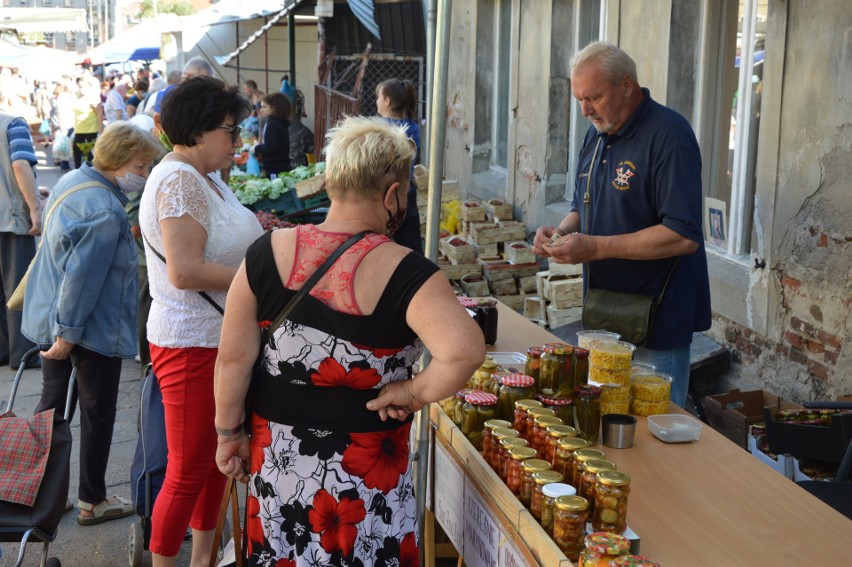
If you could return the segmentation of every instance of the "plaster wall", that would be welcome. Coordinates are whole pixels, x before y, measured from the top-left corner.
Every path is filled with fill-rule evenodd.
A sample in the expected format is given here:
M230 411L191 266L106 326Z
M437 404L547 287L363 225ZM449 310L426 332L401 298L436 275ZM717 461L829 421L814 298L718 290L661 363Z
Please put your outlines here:
M483 62L476 59L479 2L452 2L452 11L449 44L449 55L446 114L447 118L444 163L444 177L459 180L461 188L468 187L472 173L472 156L486 149L475 145L474 130L478 105L488 100L488 93L480 93L481 101L477 104L477 76L485 71ZM487 24L483 19L482 25ZM489 27L494 25L488 22Z

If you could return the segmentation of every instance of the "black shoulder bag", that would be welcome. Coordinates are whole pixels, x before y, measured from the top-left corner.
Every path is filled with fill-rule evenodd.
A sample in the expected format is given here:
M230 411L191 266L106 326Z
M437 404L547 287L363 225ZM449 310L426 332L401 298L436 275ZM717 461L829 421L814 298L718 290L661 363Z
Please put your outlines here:
M658 296L620 292L596 288L588 287L583 306L582 319L583 329L594 330L602 329L620 334L622 339L639 347L644 346L651 335L657 308L660 304L672 275L680 260L679 256L674 259L661 291ZM584 207L584 225L587 234L590 234L589 220L590 196L590 184L592 172L601 142L599 138L589 167L583 199ZM586 263L587 283L590 273L590 263Z

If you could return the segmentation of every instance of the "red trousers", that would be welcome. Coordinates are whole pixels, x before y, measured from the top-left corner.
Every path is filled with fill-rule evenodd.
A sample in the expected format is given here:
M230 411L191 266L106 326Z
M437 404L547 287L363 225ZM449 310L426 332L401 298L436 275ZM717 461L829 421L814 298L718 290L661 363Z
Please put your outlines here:
M154 553L168 557L176 556L179 552L187 526L203 531L215 529L227 478L219 472L215 464L217 438L214 427L215 409L213 379L217 348L164 348L151 344L150 349L154 370L162 392L165 414L168 460L164 483L156 499L153 511L150 550Z

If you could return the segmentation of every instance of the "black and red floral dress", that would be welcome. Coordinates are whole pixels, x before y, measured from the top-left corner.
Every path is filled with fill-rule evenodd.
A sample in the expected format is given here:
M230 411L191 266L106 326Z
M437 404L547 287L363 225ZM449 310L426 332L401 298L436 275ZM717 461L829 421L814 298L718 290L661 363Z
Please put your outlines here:
M262 360L264 371L253 387L250 496L248 503L249 564L268 566L419 566L416 511L409 445L410 421L381 420L364 406L387 383L411 378L411 367L422 354L422 344L404 320L410 298L438 268L419 254L407 254L391 277L373 313L364 315L356 306L352 286L353 275L363 255L389 240L373 233L347 250L282 326L268 339ZM291 277L284 285L278 276L269 235L260 238L246 254L248 280L258 300L261 323L273 320L308 276L350 235L324 232L309 224L297 227L297 250Z

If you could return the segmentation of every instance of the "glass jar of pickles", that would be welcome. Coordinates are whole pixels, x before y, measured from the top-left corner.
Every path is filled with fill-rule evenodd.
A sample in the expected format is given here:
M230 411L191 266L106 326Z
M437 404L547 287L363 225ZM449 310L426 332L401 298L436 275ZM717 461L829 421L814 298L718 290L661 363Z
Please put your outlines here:
M534 518L541 523L543 503L543 488L547 485L554 483L562 483L563 479L562 474L552 470L545 470L537 472L532 475L533 484L530 505L530 511Z
M544 448L544 459L553 464L556 450L559 440L565 437L577 437L577 430L570 426L560 424L556 424L548 427L546 431L546 444Z
M502 383L503 378L511 373L508 372L498 371L492 372L491 377L490 384L488 384L489 388L485 390L499 397L499 394Z
M596 481L598 473L605 471L611 471L616 469L616 465L610 461L602 460L589 460L584 463L583 471L582 471L579 484L576 488L579 495L585 497L589 502L589 514L593 517L595 506L595 499Z
M630 545L628 540L620 535L607 532L595 532L585 536L585 548L580 554L578 567L609 567L616 558L622 555L627 555Z
M562 482L547 483L542 488L542 507L540 523L542 527L549 536L553 539L553 523L556 499L562 496L571 496L576 494L576 490L571 486Z
M553 522L553 540L570 561L576 561L583 549L586 524L588 516L588 502L580 496L561 496L556 499Z
M518 431L521 437L526 438L527 410L535 408L542 408L542 403L533 399L523 399L515 402L512 427Z
M487 420L495 419L496 415L497 396L483 391L474 391L469 393L465 397L465 402L463 410L463 419L461 427L462 432L476 449L481 450L484 425Z
M457 427L461 427L463 419L463 409L465 401L465 395L476 390L465 388L460 390L450 398L448 398L449 401L445 407L445 411L450 419Z
M547 459L546 455L548 444L548 436L547 429L554 425L562 425L563 421L553 415L547 415L535 418L533 428L528 438L530 445L538 451L540 458L549 461L552 459Z
M537 472L545 471L550 469L550 463L537 458L524 460L521 466L521 485L518 497L521 503L528 509L530 509L532 492L534 483L533 480L533 474Z
M594 531L603 531L621 534L627 529L627 505L630 488L630 476L622 472L611 470L598 472L596 480L595 501L592 524Z
M543 347L537 346L528 348L527 353L527 358L525 364L524 374L531 376L537 383L540 373L541 361L541 357L544 351Z
M586 461L593 460L603 460L605 456L604 452L596 449L588 448L582 448L574 451L572 463L572 474L570 478L570 484L576 488L579 488L581 475Z
M581 347L575 347L573 353L573 368L574 376L573 383L574 387L588 383L589 377L589 350Z
M514 448L527 447L528 445L528 441L520 437L505 437L498 442L500 446L498 456L498 475L504 483L507 483L508 469L508 465L510 458L509 452Z
M574 426L578 432L578 436L586 439L591 444L597 443L600 426L600 388L596 386L588 385L577 386L573 405L575 417Z
M543 404L541 406L552 410L555 412L555 417L559 417L565 424L569 424L573 423L573 411L572 400L568 398L552 398L539 395L535 398Z
M573 346L563 343L547 343L544 348L544 352L541 358L541 366L539 380L537 386L539 394L546 397L571 398L573 394Z
M556 450L552 464L552 469L562 473L565 477L565 482L570 485L573 479L573 455L576 450L588 447L588 442L582 438L576 437L563 437L558 440Z
M482 446L483 458L490 463L493 449L497 444L493 437L493 430L511 427L511 423L507 421L498 419L493 419L485 422L483 428Z
M515 373L508 373L502 376L502 384L498 393L499 400L498 405L500 418L508 420L513 419L515 404L518 400L530 399L534 397L536 393L534 385L534 378L525 374Z
M531 446L533 446L533 435L535 424L535 420L540 417L554 417L554 413L553 410L541 407L536 408L529 408L526 413L527 418L525 430L526 434L525 436L530 442Z
M477 389L485 391L490 388L491 374L499 369L497 364L490 355L486 355L485 359L478 370L476 370L471 378L468 382L467 386L472 389Z
M536 451L530 447L516 447L509 450L509 459L507 468L506 483L509 488L516 496L520 495L522 484L522 466L525 461L530 460L535 460Z

